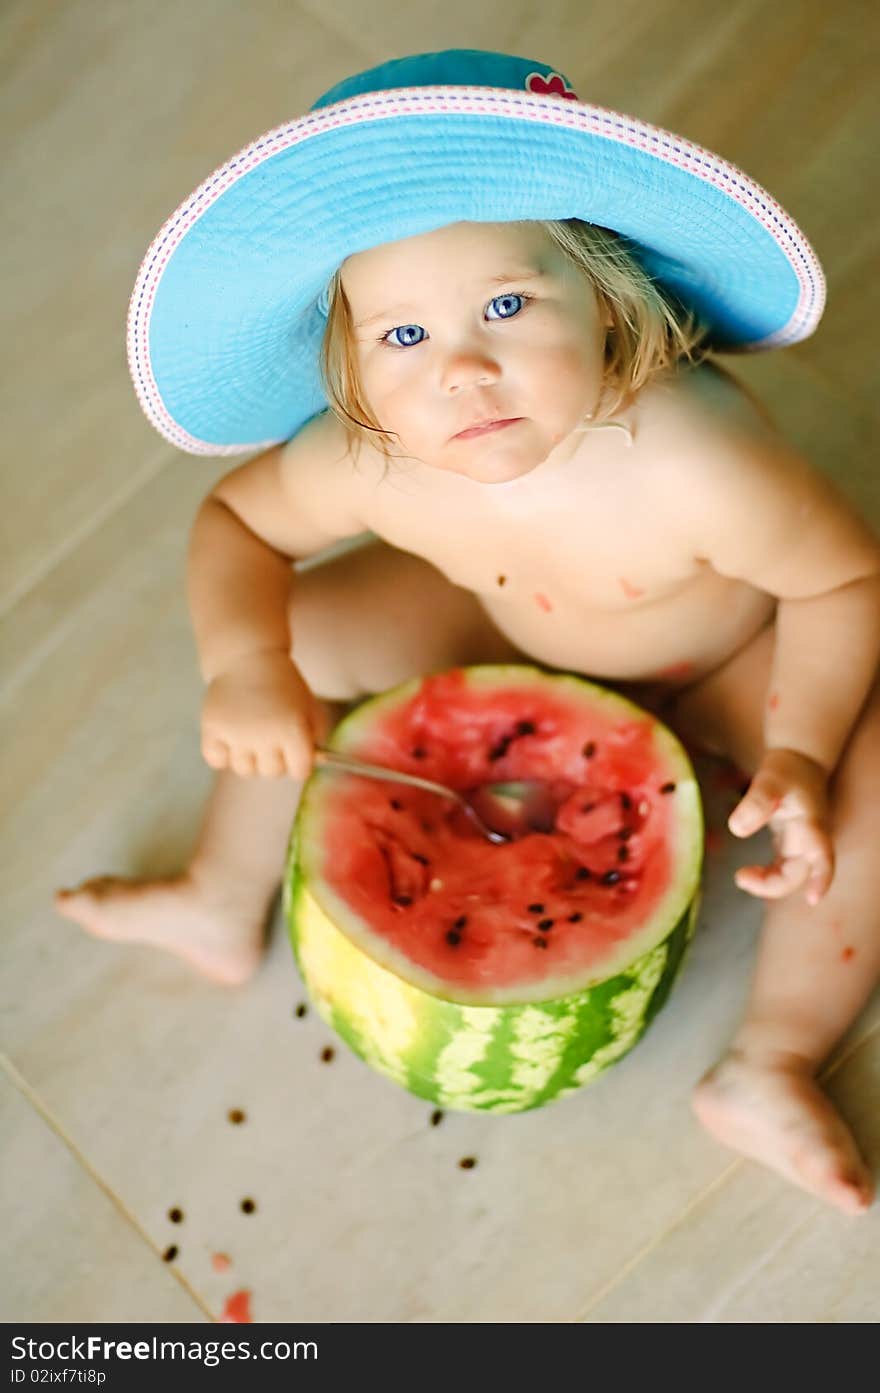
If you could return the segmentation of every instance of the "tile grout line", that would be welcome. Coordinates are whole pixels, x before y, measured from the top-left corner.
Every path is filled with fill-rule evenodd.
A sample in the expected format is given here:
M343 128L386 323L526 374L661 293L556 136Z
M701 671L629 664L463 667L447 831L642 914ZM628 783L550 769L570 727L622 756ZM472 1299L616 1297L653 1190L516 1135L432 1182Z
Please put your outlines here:
M570 1323L582 1323L586 1316L612 1291L617 1288L634 1269L678 1228L682 1225L690 1213L719 1188L739 1169L745 1164L748 1158L740 1157L731 1162L721 1173L691 1200L670 1224L650 1240L625 1263L622 1269L607 1281ZM824 1082L876 1036L880 1033L880 1022L854 1043L818 1075L819 1081Z
M4 619L15 607L35 589L85 541L122 507L145 485L158 475L168 462L164 450L133 476L129 485L116 494L95 514L86 520L38 564L36 568L19 582L0 604L0 620Z
M573 1318L573 1323L582 1323L586 1316L612 1291L621 1284L630 1273L654 1250L662 1244L686 1219L691 1212L726 1182L730 1175L744 1165L744 1158L737 1158L726 1166L704 1189L700 1191L668 1225L652 1238L625 1263L622 1269L607 1281L589 1301L579 1314Z
M78 1148L76 1144L22 1075L5 1052L0 1052L0 1062L12 1085L35 1110L58 1139L63 1143L74 1159L110 1201L119 1214L161 1262L162 1256L158 1247L134 1215ZM163 1264L210 1321L216 1323L217 1318L179 1270L170 1264Z

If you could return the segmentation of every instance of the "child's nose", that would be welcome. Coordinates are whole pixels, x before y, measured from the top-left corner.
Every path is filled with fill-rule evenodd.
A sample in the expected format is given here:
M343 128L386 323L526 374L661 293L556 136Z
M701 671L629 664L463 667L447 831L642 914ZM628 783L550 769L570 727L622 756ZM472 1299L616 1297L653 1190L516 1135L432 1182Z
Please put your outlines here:
M492 384L497 381L500 375L500 367L496 360L483 351L459 351L449 356L445 369L445 385L452 390L467 386Z

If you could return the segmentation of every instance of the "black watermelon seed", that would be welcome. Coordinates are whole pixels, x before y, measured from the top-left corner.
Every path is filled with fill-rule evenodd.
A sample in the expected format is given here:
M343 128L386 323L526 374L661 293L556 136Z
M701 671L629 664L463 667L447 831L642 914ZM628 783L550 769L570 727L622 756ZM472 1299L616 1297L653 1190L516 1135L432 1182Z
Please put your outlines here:
M668 782L661 786L660 791L663 794L669 794L675 791L677 785L673 782Z
M584 866L580 866L575 873L575 880L588 880L591 876L590 869Z
M618 848L617 855L618 862L626 862L629 858L629 850L625 845Z
M446 933L446 939L447 943L454 947L458 945L461 941L461 934L453 930L451 930Z
M464 1157L459 1162L459 1167L463 1169L473 1169L477 1163L475 1157Z
M568 916L568 922L580 922L583 917L582 912L576 911Z
M396 799L391 799L390 804L391 808L397 811L401 810L403 805Z
M454 921L453 928L457 930L463 929L467 924L467 915L461 915Z
M308 1009L306 1003L299 1003L296 1008L295 1013L298 1018L304 1017L307 1013Z
M444 1115L443 1111L438 1109L432 1112L430 1120L431 1125L436 1127L443 1119Z
M406 907L412 905L412 897L407 895L398 895L393 898L393 902L399 906Z
M424 748L420 747L415 747L411 752L412 757L418 759L422 759L426 757L426 752Z
M255 1212L256 1206L253 1200L254 1199L246 1198L240 1202L240 1208L244 1213L249 1214Z
M524 736L534 734L536 730L536 725L531 721L526 720L518 722L516 729L517 736Z
M227 1114L229 1122L234 1125L239 1125L245 1121L245 1113L240 1109L232 1109Z
M163 1260L166 1262L171 1262L177 1257L179 1250L177 1246L172 1245L167 1248L163 1254Z
M533 941L533 945L538 948L546 949L548 945L546 938L534 938Z
M335 1056L335 1050L329 1046L322 1049L321 1058L322 1062L328 1063L332 1061Z
M539 921L537 927L541 930L546 931L553 927L555 921L551 918L544 918Z
M597 806L595 802L593 802L582 805L582 810L584 813L588 813L595 809L596 805Z
M618 830L616 835L620 840L625 841L629 839L634 833L634 828L630 826L624 826Z
M489 753L488 758L491 763L505 756L512 740L512 736L505 736L500 739L497 745L492 748Z
M533 903L527 907L529 913L538 914L542 914L544 911L544 905L541 903Z
M629 795L625 793L621 793L620 797L622 806L626 811L632 808L632 800Z
M413 859L423 865L429 865L429 861L428 858L418 853L412 853Z
M616 870L610 870L601 875L601 883L608 885L615 884L619 882L621 878L621 873Z
M592 741L588 741L583 748L582 753L585 758L590 759L595 755L596 749L596 744Z
M168 1215L169 1220L173 1223L178 1224L183 1221L183 1211L176 1207L169 1210Z

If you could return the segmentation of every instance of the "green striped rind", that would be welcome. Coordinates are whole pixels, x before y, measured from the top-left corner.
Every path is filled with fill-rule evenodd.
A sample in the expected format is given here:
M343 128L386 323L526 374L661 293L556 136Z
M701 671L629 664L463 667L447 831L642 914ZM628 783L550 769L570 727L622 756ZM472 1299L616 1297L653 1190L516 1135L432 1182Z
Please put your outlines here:
M367 956L332 924L300 878L288 876L284 899L298 966L319 1014L365 1062L417 1095L447 1109L506 1113L531 1109L578 1090L633 1047L667 997L694 929L698 907L697 895L667 938L617 975L574 994L545 1003L476 1007L442 1000L397 977Z

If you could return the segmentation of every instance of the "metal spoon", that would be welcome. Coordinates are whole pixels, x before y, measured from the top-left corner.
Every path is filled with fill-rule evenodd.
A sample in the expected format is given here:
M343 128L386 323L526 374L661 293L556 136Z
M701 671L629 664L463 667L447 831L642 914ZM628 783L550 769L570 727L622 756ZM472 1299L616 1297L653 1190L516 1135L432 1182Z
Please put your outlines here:
M518 832L549 831L553 825L554 807L547 784L535 780L509 781L482 785L471 797L480 799L485 815L487 803L500 802L515 831L508 833L498 831L489 826L476 810L472 802L456 791L436 782L388 768L363 762L318 746L314 752L315 764L378 779L406 784L437 794L457 802L484 836L495 844L508 843Z

